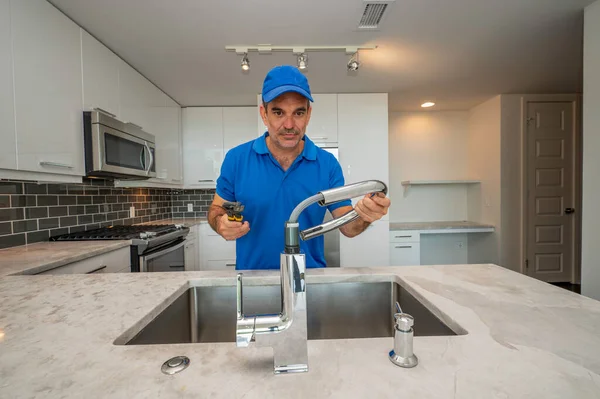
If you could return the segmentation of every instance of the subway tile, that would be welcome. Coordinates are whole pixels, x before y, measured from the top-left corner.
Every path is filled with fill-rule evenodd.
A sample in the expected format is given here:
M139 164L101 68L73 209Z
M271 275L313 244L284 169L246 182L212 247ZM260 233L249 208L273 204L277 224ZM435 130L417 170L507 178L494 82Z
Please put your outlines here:
M134 223L134 219L130 218L128 218L123 220L123 225L133 225Z
M49 230L45 230L43 231L42 231L27 233L27 243L30 244L38 242L42 242L47 241L49 240L50 232Z
M112 192L111 189L107 188L100 188L99 191L99 195L103 196L110 195L111 195Z
M22 194L23 192L23 184L18 182L0 182L0 194Z
M94 230L99 228L101 226L98 224L89 224L85 226L86 230Z
M69 215L81 215L85 214L85 206L81 205L75 206L77 205L75 205L67 207L69 208Z
M85 226L72 226L74 227L69 227L69 233L73 233L85 231L86 230Z
M118 219L119 219L118 214L118 212L111 212L106 214L106 220L108 221L112 221Z
M99 195L99 188L97 187L93 187L87 186L84 188L84 192L86 196L97 195Z
M89 205L85 207L85 213L88 214L94 214L99 213L99 209L98 205Z
M60 206L58 207L49 207L48 210L49 208L48 216L53 217L61 216L65 216L68 215L68 208L65 206Z
M107 213L111 211L111 205L109 204L101 204L103 205L99 205L100 212L103 213Z
M110 204L117 203L118 201L118 196L114 195L110 195L112 196L108 196L104 197L106 198L105 202Z
M0 208L6 208L10 207L10 202L11 204L10 197L11 196L6 195L0 195Z
M68 193L67 189L67 185L59 184L48 184L47 188L48 194L66 195Z
M39 219L38 224L39 222L39 229L41 230L58 228L59 226L59 219L57 218L47 218L43 219Z
M124 219L129 217L129 211L121 211L119 212L118 213L118 218L120 219Z
M106 214L97 214L93 216L93 221L97 223L106 221Z
M66 217L61 217L60 220L60 226L63 227L67 227L77 225L77 217L75 216L68 216Z
M24 218L24 212L23 208L2 208L4 209L0 209L0 222L5 221L9 221L20 220Z
M38 224L37 220L26 220L22 221L17 221L13 222L13 233L20 233L39 230L38 229Z
M36 196L34 195L12 195L11 198L11 206L14 207L34 207L37 205Z
M12 234L12 229L11 222L2 222L4 223L0 223L0 235Z
M121 203L126 203L128 201L128 197L125 195L119 195L118 198L118 202Z
M123 189L119 188L115 188L111 189L111 195L114 196L122 195L123 193Z
M122 211L123 209L123 205L121 204L112 204L111 207L111 211L115 212L116 211Z
M93 222L93 216L91 215L80 215L82 216L78 216L78 224L82 225L84 224L88 224Z
M68 188L68 194L73 195L83 195L84 193L84 186L78 185L69 185Z
M16 234L18 235L14 235L0 236L0 249L13 247L22 245L26 245L26 241L25 234Z
M112 226L112 223L110 222L102 222L101 224L100 222L100 227L108 227Z
M77 196L77 204L80 205L87 205L92 203L92 196Z
M38 195L37 199L39 207L40 206L49 206L58 205L58 198L57 196L47 195Z
M30 208L26 208L25 211L25 218L30 219L40 218L44 218L48 217L48 208L46 207L34 207Z
M47 185L45 184L38 184L28 183L24 185L26 194L47 194Z
M93 196L92 199L92 203L95 204L102 204L106 202L106 197L104 196Z
M77 197L75 196L59 196L59 205L73 205L77 204Z
M57 228L59 229L54 229L50 230L50 237L53 237L65 234L68 234L68 228Z
M106 185L106 181L103 179L89 179L89 183L94 186L104 186Z

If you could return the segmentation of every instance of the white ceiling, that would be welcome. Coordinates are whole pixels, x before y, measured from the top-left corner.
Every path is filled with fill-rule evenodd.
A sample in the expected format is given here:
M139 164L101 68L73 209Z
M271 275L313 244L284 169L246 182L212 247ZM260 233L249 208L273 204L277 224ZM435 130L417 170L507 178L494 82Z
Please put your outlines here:
M337 92L389 92L391 110L417 110L425 99L438 103L434 110L465 110L496 94L509 93L578 92L582 90L582 38L583 8L595 0L397 0L390 8L381 30L376 32L359 32L356 27L363 8L362 0L303 0L299 1L237 0L49 0L57 7L96 37L182 105L254 105L265 74L274 65L297 62L291 53L250 54L251 69L249 74L242 74L239 55L223 50L226 45L255 45L265 43L276 45L377 45L378 49L361 53L361 68L356 76L350 76L344 68L348 58L344 53L309 53L309 67L306 73L314 93Z

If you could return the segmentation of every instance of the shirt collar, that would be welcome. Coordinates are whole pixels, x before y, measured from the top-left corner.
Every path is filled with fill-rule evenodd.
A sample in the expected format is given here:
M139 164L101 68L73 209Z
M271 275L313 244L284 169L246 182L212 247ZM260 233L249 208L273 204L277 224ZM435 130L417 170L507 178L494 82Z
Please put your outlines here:
M316 160L317 156L317 148L315 144L305 135L303 139L305 142L303 151L301 156L306 159L312 161ZM253 147L252 147L255 152L262 155L269 154L269 151L266 142L266 137L268 136L268 132L265 132L263 135L254 140Z

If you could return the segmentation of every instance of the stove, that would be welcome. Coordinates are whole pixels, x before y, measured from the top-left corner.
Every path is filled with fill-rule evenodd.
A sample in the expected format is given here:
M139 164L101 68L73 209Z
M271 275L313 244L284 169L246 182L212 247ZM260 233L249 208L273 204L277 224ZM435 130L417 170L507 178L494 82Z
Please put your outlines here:
M168 271L184 271L184 249L185 239L190 229L181 225L169 224L167 225L118 225L54 236L49 239L54 242L65 241L121 240L131 240L131 272Z

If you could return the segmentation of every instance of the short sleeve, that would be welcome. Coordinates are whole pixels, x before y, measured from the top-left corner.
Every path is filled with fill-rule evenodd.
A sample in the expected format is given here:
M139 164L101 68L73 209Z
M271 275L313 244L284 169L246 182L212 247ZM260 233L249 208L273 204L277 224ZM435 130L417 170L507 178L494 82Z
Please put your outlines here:
M235 194L235 186L236 158L231 151L226 155L221 167L221 171L216 183L216 193L222 198L227 201L234 202L236 197Z
M345 181L341 167L338 161L333 156L332 159L330 171L329 188L333 188L340 187L345 185ZM332 212L336 209L346 206L352 206L351 200L345 200L330 205L327 207L330 212Z

